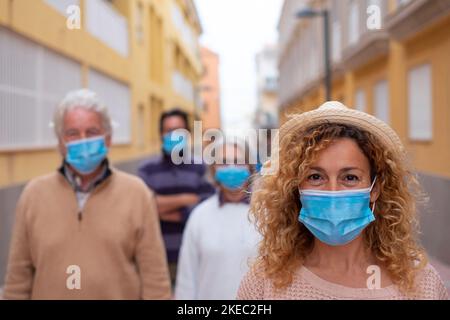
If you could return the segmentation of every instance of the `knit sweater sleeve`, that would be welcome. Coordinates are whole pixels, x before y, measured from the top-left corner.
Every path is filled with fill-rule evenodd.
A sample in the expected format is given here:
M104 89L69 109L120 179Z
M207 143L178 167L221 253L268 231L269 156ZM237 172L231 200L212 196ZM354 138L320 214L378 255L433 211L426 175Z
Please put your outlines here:
M237 294L237 300L264 300L264 279L262 275L261 269L253 265L247 273L242 280Z
M416 298L420 299L441 300L449 300L448 292L443 282L435 268L429 264L424 268L419 277L418 286L418 295Z

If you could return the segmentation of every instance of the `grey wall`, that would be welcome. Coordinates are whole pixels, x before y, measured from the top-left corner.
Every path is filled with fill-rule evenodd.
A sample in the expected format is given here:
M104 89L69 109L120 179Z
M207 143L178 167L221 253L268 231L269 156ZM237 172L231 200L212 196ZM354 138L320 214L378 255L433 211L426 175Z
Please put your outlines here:
M421 214L420 220L421 224L421 240L429 255L434 257L443 263L450 265L450 179L430 175L420 174L420 181L424 189L430 198L428 204Z
M23 184L11 187L5 188L0 189L0 287L3 285L7 262L9 247L10 238L11 236L14 218L14 212L17 200L18 200L23 188Z
M430 201L428 207L421 213L421 227L422 231L421 240L428 253L441 262L450 265L450 184L450 180L423 174L420 176L421 182L425 190L430 196ZM3 285L10 239L12 231L15 205L23 189L24 185L18 185L12 187L0 189L0 287ZM115 164L115 167L132 174L136 174L138 166L142 159Z

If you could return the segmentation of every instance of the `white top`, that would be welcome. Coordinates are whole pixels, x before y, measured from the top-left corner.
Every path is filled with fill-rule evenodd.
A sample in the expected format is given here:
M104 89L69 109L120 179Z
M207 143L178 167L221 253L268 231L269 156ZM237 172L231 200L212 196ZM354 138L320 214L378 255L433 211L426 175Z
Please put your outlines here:
M214 195L197 206L190 215L183 236L179 259L175 292L175 298L183 300L231 300L236 298L240 282L248 270L250 258L255 258L257 253L257 245L261 238L248 217L249 205L242 203L226 203L220 208L218 195Z

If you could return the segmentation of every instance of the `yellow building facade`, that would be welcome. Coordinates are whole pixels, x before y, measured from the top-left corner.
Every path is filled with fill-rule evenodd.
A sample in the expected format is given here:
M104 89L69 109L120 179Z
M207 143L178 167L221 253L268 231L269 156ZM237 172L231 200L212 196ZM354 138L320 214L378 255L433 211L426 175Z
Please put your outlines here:
M450 215L448 211L450 192L450 53L450 1L397 0L286 0L279 20L280 46L280 118L283 123L290 114L312 110L322 104L325 100L323 57L323 22L321 18L303 19L292 19L297 12L305 8L328 9L330 13L330 35L333 76L332 85L332 98L352 107L373 114L393 127L406 146L411 162L418 173L425 190L430 197L430 206L423 210L422 223L423 234L422 239L430 254L450 265L450 255L446 244L450 240L447 229L450 224Z
M0 0L0 53L1 72L3 76L0 83L0 133L0 188L22 183L36 176L55 170L61 160L55 149L55 139L49 125L54 107L67 91L86 87L98 92L109 107L114 121L114 146L111 151L111 159L116 164L142 158L159 150L159 117L164 110L178 107L188 112L193 120L200 117L198 86L202 71L198 41L202 29L193 0ZM78 20L80 28L75 27Z
M448 1L423 1L419 0L401 1L356 1L359 5L358 14L361 28L356 43L350 44L344 38L349 31L348 20L343 18L351 12L351 1L304 1L301 5L319 8L326 6L331 10L332 21L340 20L341 43L332 50L342 50L334 53L332 98L348 105L376 115L376 85L386 80L388 96L386 100L388 107L386 120L399 134L412 156L415 167L424 172L450 178L450 108L449 75L450 67L450 13ZM409 116L411 105L409 98L409 73L420 65L429 65L431 72L430 80L431 122L431 138L418 138L409 133L415 128L410 128ZM323 84L323 69L318 65L315 77L308 81L298 83L297 87L285 94L281 102L280 115L284 122L287 115L291 113L307 111L317 107L325 100L325 90ZM308 45L320 47L315 53L322 64L322 49L321 44L322 38L321 20L317 21L301 21L294 31L300 34L314 27L317 37ZM380 5L382 16L382 26L380 30L372 31L366 29L366 8L374 2ZM297 40L293 34L282 54L280 65L281 70L291 68L295 74L303 72L299 61L305 59L307 64L309 55L300 55L296 56L297 69L282 57L290 54ZM336 35L337 22L332 22L330 33ZM284 73L282 81L289 77ZM416 20L426 20L422 24ZM357 102L364 102L359 107ZM342 24L347 20L347 25Z

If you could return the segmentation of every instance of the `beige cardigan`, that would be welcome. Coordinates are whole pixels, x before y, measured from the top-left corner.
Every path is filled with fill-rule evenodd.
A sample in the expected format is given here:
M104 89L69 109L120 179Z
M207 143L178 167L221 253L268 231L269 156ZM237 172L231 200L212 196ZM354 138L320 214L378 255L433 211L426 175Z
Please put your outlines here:
M82 213L82 220L78 218L78 207L75 193L64 177L57 172L33 180L26 187L18 203L14 230L11 245L4 292L4 299L167 299L171 297L169 276L154 196L140 179L114 169L112 174L94 190L87 201ZM71 265L79 266L81 289L69 289L66 283L71 274L67 269Z

